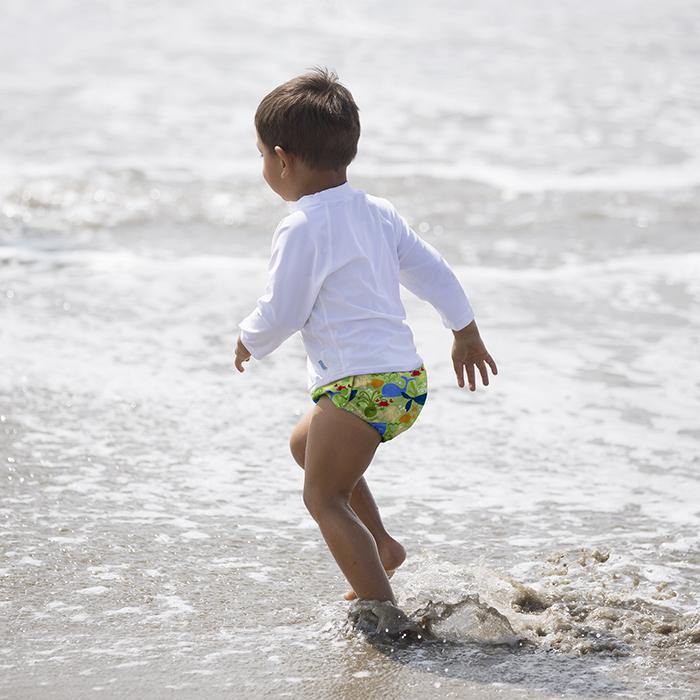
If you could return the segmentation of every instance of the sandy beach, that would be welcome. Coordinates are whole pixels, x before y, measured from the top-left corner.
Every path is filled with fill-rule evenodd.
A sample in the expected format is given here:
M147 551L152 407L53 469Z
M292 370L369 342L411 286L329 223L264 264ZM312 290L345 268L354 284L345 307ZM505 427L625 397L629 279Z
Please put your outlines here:
M270 3L128 4L120 8L45 1L36 16L11 1L0 34L0 147L0 694L3 698L155 697L318 698L692 698L700 691L699 533L700 407L700 118L697 37L700 13L693 3L522 3L341 5L306 2L282 9ZM312 403L305 390L305 354L298 335L241 375L232 368L235 328L264 289L271 234L286 209L261 180L252 117L258 98L281 80L320 61L333 66L352 89L361 111L363 135L349 178L354 186L390 199L451 264L469 295L500 373L488 390L460 391L450 361L451 336L431 307L403 289L406 312L429 376L429 397L415 427L380 448L366 475L389 531L405 545L409 557L391 580L399 604L407 613L443 606L440 638L418 644L372 642L348 625L347 586L302 501L302 473L289 453L289 433Z

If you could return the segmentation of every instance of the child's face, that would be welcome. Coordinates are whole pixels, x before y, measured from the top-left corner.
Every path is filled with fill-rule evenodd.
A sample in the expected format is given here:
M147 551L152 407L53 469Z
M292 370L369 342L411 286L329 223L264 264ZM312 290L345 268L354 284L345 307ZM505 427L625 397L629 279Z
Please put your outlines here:
M261 140L258 134L256 145L263 159L263 166L262 173L263 177L272 190L285 200L289 200L287 191L288 187L289 166L285 157L281 157L280 153L271 151ZM283 156L285 155L283 151L277 147Z

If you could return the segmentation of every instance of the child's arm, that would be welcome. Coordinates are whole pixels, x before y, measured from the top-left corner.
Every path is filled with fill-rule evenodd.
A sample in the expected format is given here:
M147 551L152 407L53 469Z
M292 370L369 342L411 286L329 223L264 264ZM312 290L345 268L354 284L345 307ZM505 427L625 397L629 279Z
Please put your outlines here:
M238 324L240 331L236 346L235 366L240 372L244 371L242 363L252 357L259 360L271 353L285 340L305 325L319 292L323 279L317 247L310 231L306 230L303 224L285 219L280 224L273 235L270 260L268 266L268 280L265 292L257 301L254 310Z
M486 349L479 334L471 305L459 281L449 265L436 248L416 234L401 215L394 211L401 284L420 298L429 302L440 314L443 325L453 331L454 337L452 352L453 365L460 388L464 387L464 371L465 367L470 390L475 391L475 366L479 371L484 386L489 385L486 365L497 375L496 364Z
M451 268L435 247L416 234L401 215L395 212L395 227L397 231L397 248L399 263L401 284L420 298L430 303L439 313L443 326L452 330L461 330L474 320L474 313L467 297L459 281Z

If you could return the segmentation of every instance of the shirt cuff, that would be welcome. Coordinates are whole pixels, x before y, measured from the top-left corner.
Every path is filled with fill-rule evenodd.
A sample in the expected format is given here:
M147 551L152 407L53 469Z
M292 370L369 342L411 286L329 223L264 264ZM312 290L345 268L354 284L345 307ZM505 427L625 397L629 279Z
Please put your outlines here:
M475 319L475 315L473 310L469 309L463 316L457 319L455 323L443 324L448 328L452 330L460 330L468 325Z
M239 333L240 339L244 346L250 353L253 358L257 360L261 360L261 356L258 353L254 345L253 345L247 332L239 326Z

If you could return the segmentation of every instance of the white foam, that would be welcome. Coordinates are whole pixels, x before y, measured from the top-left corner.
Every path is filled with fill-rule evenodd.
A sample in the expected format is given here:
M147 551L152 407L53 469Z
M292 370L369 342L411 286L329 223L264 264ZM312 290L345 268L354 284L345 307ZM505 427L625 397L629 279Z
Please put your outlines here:
M500 167L487 164L469 163L465 165L461 162L426 163L423 159L398 165L375 164L371 165L359 164L354 171L360 176L376 178L394 177L399 178L408 177L431 178L437 180L473 182L487 185L496 189L514 193L530 193L551 191L570 192L657 192L688 189L700 186L700 161L691 161L678 164L601 170L582 174L560 171L551 166L537 170L525 166L521 169Z
M94 587L89 587L81 589L75 592L85 595L89 595L91 596L96 595L100 595L110 590L104 586L92 586Z

